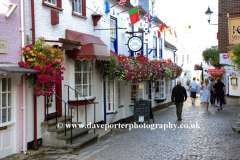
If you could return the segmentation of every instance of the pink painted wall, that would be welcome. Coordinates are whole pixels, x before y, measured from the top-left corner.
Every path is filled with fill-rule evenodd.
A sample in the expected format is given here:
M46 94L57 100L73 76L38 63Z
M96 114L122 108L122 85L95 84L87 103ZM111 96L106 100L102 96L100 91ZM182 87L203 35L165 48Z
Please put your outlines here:
M0 62L9 62L16 63L20 61L20 56L21 38L21 34L20 30L21 26L21 11L20 0L0 0L0 39L7 39L8 41L8 53L6 54L1 54L0 52ZM6 18L5 16L11 7L7 6L9 3L14 3L18 4L18 6L11 16L11 17L6 20Z
M23 104L23 77L21 77L21 82L18 86L18 148L17 146L18 150L18 154L19 152L20 154L23 147L23 108L22 110ZM27 125L27 108L26 110L26 133L25 137L26 141L25 144L27 149L27 131L28 133L27 127L28 129ZM27 91L28 85L27 80L25 80L25 95L27 95ZM27 107L27 96L25 96L25 101L26 109Z

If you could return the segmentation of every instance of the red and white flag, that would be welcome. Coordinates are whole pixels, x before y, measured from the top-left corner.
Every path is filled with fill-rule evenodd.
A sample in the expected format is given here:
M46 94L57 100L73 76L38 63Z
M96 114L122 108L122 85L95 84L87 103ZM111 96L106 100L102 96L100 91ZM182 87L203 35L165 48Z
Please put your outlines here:
M125 5L126 1L127 0L121 0L118 2L119 6L121 6Z

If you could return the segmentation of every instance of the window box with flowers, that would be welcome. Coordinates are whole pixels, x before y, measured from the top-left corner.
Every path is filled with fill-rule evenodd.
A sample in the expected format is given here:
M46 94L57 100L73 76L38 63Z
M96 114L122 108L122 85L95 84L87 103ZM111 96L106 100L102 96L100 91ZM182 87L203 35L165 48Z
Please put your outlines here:
M25 58L26 61L21 61L18 63L20 67L29 68L33 69L37 71L37 74L33 74L27 77L30 85L34 89L34 93L38 96L44 96L51 97L53 91L54 93L55 90L55 85L59 84L61 80L63 80L64 79L62 75L65 68L63 62L64 58L61 49L57 48L53 48L44 44L44 38L42 38L36 42L35 46L30 46L28 36L27 37L27 46L22 48L21 53Z
M195 64L194 66L194 70L202 70L202 64L198 65L200 64Z

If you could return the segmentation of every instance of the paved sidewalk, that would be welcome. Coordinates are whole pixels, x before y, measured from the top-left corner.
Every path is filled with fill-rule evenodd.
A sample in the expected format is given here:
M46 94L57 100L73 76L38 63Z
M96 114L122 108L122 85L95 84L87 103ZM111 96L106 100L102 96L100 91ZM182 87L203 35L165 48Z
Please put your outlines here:
M157 159L155 160L167 159L197 159L195 160L204 159L208 160L211 159L233 159L240 160L240 154L239 150L240 144L240 134L232 132L231 125L235 123L240 113L240 103L239 98L227 98L227 105L223 106L223 111L217 111L217 108L210 106L208 113L205 107L200 105L199 97L193 107L189 98L184 105L182 119L182 121L177 121L175 106L171 106L167 108L154 113L155 124L175 124L179 127L183 124L184 125L198 124L200 128L177 128L176 129L170 128L165 129L159 128L154 130L148 129L133 129L129 132L128 129L123 129L123 134L116 135L109 139L84 150L74 154L70 154L54 156L47 156L43 158L48 159L70 159L75 160L79 159L84 160L134 160Z

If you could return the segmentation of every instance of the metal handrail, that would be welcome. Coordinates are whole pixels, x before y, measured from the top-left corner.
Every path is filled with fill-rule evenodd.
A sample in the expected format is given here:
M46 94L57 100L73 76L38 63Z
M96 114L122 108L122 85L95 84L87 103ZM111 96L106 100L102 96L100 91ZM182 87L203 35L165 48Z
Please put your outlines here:
M63 85L66 86L67 86L73 90L86 100L90 102L92 104L94 103L92 102L88 99L82 95L77 91L68 85Z

